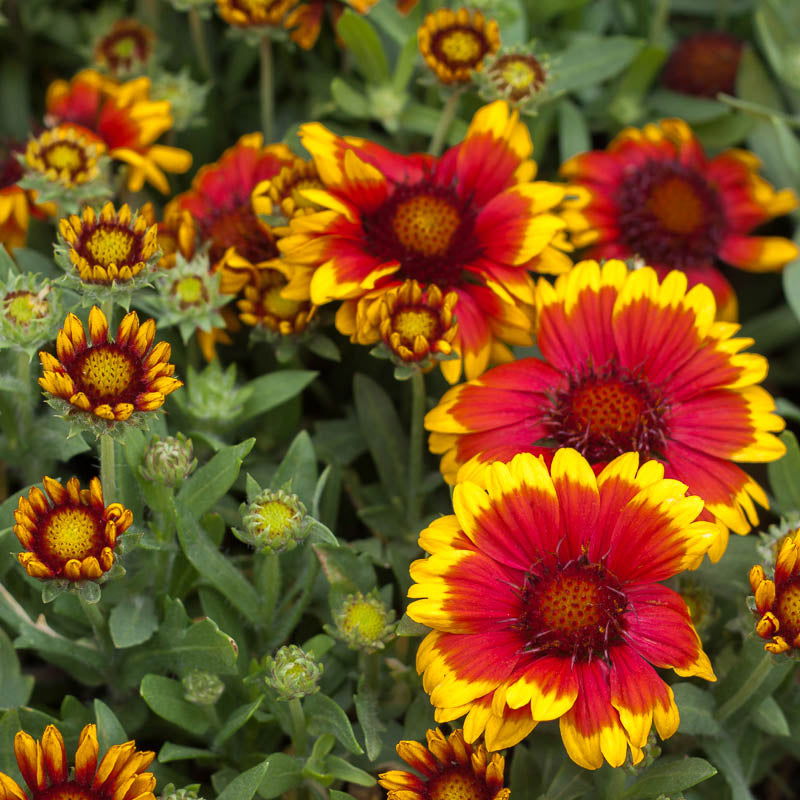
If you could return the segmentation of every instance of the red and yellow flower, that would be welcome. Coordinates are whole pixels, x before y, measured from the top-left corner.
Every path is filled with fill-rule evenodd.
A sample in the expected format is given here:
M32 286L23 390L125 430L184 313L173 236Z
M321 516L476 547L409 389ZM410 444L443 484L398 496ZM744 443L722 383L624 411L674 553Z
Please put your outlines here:
M530 344L534 295L529 269L561 273L572 265L562 250L563 221L551 211L563 198L564 186L534 181L535 163L529 159L533 146L527 129L505 102L499 101L477 111L464 141L438 158L426 155L399 155L363 139L336 136L319 124L307 124L300 130L303 143L312 155L326 189L305 191L305 196L322 207L322 211L293 218L290 232L277 246L294 270L285 297L310 297L315 305L343 299L336 318L337 329L359 343L364 335L356 321L371 316L368 304L379 303L382 294L410 279L459 295L454 311L460 324L453 348L460 358L440 363L445 377L455 383L463 368L468 377L478 376L492 360L511 360L508 344Z
M753 341L734 337L739 326L714 320L716 308L709 287L698 285L687 291L686 274L674 270L661 283L650 267L629 272L624 262L612 260L600 266L595 262L581 262L552 286L542 279L538 286L536 339L543 358L528 358L495 368L474 381L452 388L426 417L432 452L444 454L440 467L448 482L454 482L460 466L474 457L479 462L510 459L514 454L525 451L550 457L556 447L575 447L598 468L625 451L637 451L643 459L657 459L665 465L667 476L681 481L706 502L705 518L715 519L719 533L709 556L717 561L727 546L728 528L743 535L758 521L754 501L766 507L768 503L764 490L734 462L766 462L780 458L786 449L774 433L785 427L772 398L759 384L767 373L767 360L759 355L739 352Z
M716 264L720 261L751 272L777 271L800 254L797 245L782 237L749 235L755 228L796 208L799 199L791 189L777 191L758 174L759 159L745 150L731 149L709 159L686 122L672 118L638 128L626 128L616 136L605 151L593 151L573 157L562 166L561 174L571 182L574 196L563 215L569 226L575 246L588 248L587 257L600 259L637 257L663 274L673 268L685 271L691 284L704 283L713 289L722 319L736 319L736 296Z
M679 41L671 53L663 72L662 81L666 87L676 92L703 97L714 98L720 93L734 94L738 69L745 42L724 31L703 31L687 37Z
M778 654L792 652L795 656L800 650L800 530L794 530L777 545L773 580L767 578L763 566L755 565L749 573L750 584L755 596L755 609L759 617L756 627L756 633L768 642L763 646L766 651Z
M514 746L542 721L559 719L562 739L570 758L587 769L622 765L630 748L632 763L640 762L652 725L663 739L677 731L680 717L670 688L652 667L671 668L679 675L716 679L681 596L661 583L700 560L716 535L713 524L696 520L704 505L698 497L685 497L685 484L664 478L664 467L654 460L641 464L636 452L617 457L596 475L590 463L571 448L557 450L550 467L529 452L482 467L454 488L454 514L435 520L420 536L420 545L432 555L412 563L409 617L433 629L420 644L416 663L440 724L466 715L463 738L472 743L482 734L489 751Z
M302 333L307 329L316 312L316 308L307 301L288 299L282 293L288 282L283 271L283 267L278 261L275 268L268 268L260 271L255 285L251 283L243 288L243 297L236 302L239 312L239 319L246 325L284 336Z
M173 376L175 368L169 361L171 350L169 343L160 342L153 347L156 325L151 318L140 325L137 312L128 312L120 323L115 340L109 340L108 320L100 309L95 305L90 311L88 323L89 342L81 322L74 314L68 314L56 340L57 358L44 351L39 353L44 375L38 380L42 389L64 404L69 415L86 414L111 423L128 420L135 412L150 412L158 410L164 404L166 396L184 384Z
M185 173L192 164L191 154L181 149L155 143L161 135L171 129L173 121L169 102L150 100L150 78L142 77L121 84L93 70L84 70L73 77L71 81L57 80L48 87L46 101L48 125L69 124L79 126L92 134L105 144L111 158L128 164L127 187L132 191L139 191L147 181L164 194L169 193L169 185L164 172Z
M434 798L457 798L465 800L509 800L511 794L509 788L504 787L505 759L498 753L489 754L483 744L473 745L465 741L463 731L458 728L446 737L438 728L426 732L427 746L415 741L400 741L396 747L398 755L421 775L402 770L393 770L380 774L378 784L388 791L387 800L430 800Z
M91 724L84 727L79 737L75 757L74 771L70 773L62 734L54 725L47 725L40 742L22 730L17 733L14 740L14 750L18 766L28 789L23 789L13 778L0 771L0 796L5 800L155 800L156 779L152 773L144 771L156 756L152 751L137 751L135 741L111 746L100 760L96 725Z
M240 28L261 27L265 26L274 27L282 24L287 13L295 4L298 0L217 0L217 9L219 14L228 24Z
M32 210L28 192L16 184L23 176L23 169L16 156L24 152L25 146L20 143L6 141L0 143L0 243L10 249L23 246L26 241L29 221Z
M72 188L83 185L96 179L100 175L99 160L105 151L104 143L98 141L94 135L73 126L58 126L45 131L39 136L30 140L26 146L24 158L26 168L65 188Z
M94 49L94 60L96 64L105 69L114 77L118 77L135 72L143 71L153 53L155 36L152 30L135 19L127 18L116 21L105 35L99 39Z
M46 494L36 487L31 488L27 497L20 497L14 516L16 523L13 530L25 552L18 554L18 559L30 576L41 579L94 580L101 577L114 563L114 551L118 537L128 529L133 521L132 512L117 502L105 506L100 479L92 478L89 489L81 489L77 478L71 478L64 486L58 481L45 476L43 480Z

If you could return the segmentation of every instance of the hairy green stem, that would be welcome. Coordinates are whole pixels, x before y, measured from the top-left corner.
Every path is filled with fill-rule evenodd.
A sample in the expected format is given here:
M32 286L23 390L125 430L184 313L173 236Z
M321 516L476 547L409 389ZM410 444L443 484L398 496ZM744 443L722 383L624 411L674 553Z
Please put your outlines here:
M274 92L273 69L273 54L272 41L269 35L265 34L261 37L259 50L260 60L260 101L262 130L266 144L273 143L274 127Z
M428 150L429 154L436 156L440 155L444 145L449 130L456 115L462 91L455 89L446 102L440 116Z
M408 482L406 503L407 507L407 523L412 532L416 532L416 527L419 521L421 506L421 497L420 488L423 458L424 422L426 399L425 377L421 371L415 371L410 380L412 392L411 414L409 436L408 473Z
M33 418L31 383L31 361L29 355L24 352L19 352L17 356L17 367L16 376L20 384L19 392L16 397L18 411L17 426L17 435L20 442L27 441L32 428Z
M380 674L380 656L379 651L371 652L360 651L359 656L359 669L364 679L364 689L376 698L379 698Z
M97 604L88 602L83 595L79 593L79 601L82 609L91 627L99 646L105 651L108 647L108 642L106 630L106 621L104 616Z
M188 12L188 18L192 42L197 60L204 77L211 77L212 73L212 69L211 60L208 48L204 23L197 9L192 7Z
M106 503L117 502L116 471L116 458L115 443L113 438L108 432L100 435L100 476L104 499Z
M758 689L767 678L773 667L774 660L771 653L766 652L761 660L750 673L746 682L729 698L720 706L717 712L717 718L720 722L724 722L743 706Z
M305 715L299 698L294 698L288 701L288 705L291 717L291 736L296 755L302 757L306 754L307 746L307 735Z

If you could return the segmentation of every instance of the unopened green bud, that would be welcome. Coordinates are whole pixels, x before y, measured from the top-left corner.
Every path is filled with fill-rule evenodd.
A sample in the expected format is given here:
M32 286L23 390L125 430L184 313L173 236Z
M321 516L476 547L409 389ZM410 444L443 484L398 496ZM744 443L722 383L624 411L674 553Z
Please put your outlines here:
M186 12L196 10L203 17L209 17L212 9L217 0L169 0L172 6L178 11Z
M267 671L266 683L278 692L281 699L286 700L298 699L316 693L319 689L319 681L323 672L323 665L297 645L287 645L279 649L273 658L267 658L265 664Z
M141 474L144 479L165 485L171 488L179 487L183 481L193 472L197 465L197 461L193 456L193 448L191 440L179 433L175 437L169 436L162 440L158 437L154 437L145 453L141 469Z
M173 128L178 131L200 126L207 121L202 113L211 84L199 84L192 79L187 68L178 72L163 72L155 76L152 82L151 97L155 100L165 100L170 103L173 120ZM203 1L192 3L192 0L181 0L186 4L197 8L202 12ZM178 10L191 10L187 8Z
M359 592L347 596L341 606L332 613L339 635L351 648L371 652L382 649L393 634L395 614L392 610L386 608L381 599L374 592L366 596Z
M40 276L29 273L14 275L5 283L0 283L0 349L9 348L28 353L31 357L47 342L53 338L63 319L58 293L48 281Z
M216 674L199 669L194 669L181 679L184 690L184 696L187 701L199 705L211 705L215 704L225 689L224 683Z
M236 531L237 536L243 541L259 549L270 552L281 552L292 549L307 537L310 531L313 521L306 513L306 508L296 495L280 490L264 490L249 506L243 517L244 531Z
M194 784L180 789L176 789L174 784L170 783L163 789L162 793L159 797L159 800L205 800L197 794L201 784Z

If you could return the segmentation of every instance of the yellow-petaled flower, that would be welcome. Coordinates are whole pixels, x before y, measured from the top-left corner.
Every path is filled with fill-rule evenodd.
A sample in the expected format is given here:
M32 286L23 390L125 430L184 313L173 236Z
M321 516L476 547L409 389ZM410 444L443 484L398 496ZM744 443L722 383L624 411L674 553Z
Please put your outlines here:
M530 52L517 49L509 50L503 49L485 61L484 68L480 74L480 82L482 86L482 92L488 99L506 99L515 106L532 110L548 96L547 85L550 78L549 58L535 51Z
M500 48L500 33L498 23L494 20L486 20L481 11L470 11L465 8L457 9L441 8L427 15L418 31L418 42L420 51L427 65L443 84L465 83L471 79L472 72L481 69L486 58Z
M796 529L781 541L777 549L773 580L768 579L762 565L756 565L750 570L749 579L755 598L755 606L759 619L756 625L756 633L762 638L768 640L764 647L766 651L777 654L790 652L794 655L800 654L800 529Z
M297 0L217 0L217 11L225 21L234 26L243 28L281 25L288 11L296 4Z
M77 478L71 478L65 485L45 475L43 482L46 494L36 487L31 488L27 497L20 497L15 514L14 532L26 552L18 553L18 559L30 576L41 579L94 580L100 577L112 567L117 538L127 530L133 521L132 512L117 502L105 506L101 481L96 477L91 480L89 489L81 489Z
M266 268L259 272L257 285L250 284L244 287L244 298L237 301L240 319L244 324L282 335L299 334L306 330L316 313L316 307L307 300L297 300L284 297L281 293L288 284L288 280L280 269ZM279 262L275 262L276 267L281 266Z
M115 77L119 77L135 72L143 71L153 52L155 35L151 29L132 18L117 20L106 34L96 43L93 54L95 63L105 69Z
M14 741L14 750L19 770L29 789L23 790L16 781L5 773L0 772L0 799L5 800L113 800L155 800L156 779L152 773L144 771L156 756L154 752L136 750L135 740L111 746L100 760L96 725L91 724L84 727L80 734L75 755L74 770L69 770L63 736L55 726L49 724L39 742L24 731L17 732Z
M84 208L80 217L73 215L60 220L59 231L68 260L83 283L104 285L129 282L146 269L154 265L158 255L158 225L149 224L145 216L132 212L126 203L116 212L113 203L106 203L98 215L92 207Z
M44 374L39 380L40 385L70 417L86 414L111 423L128 420L136 412L151 412L161 408L167 395L184 384L173 376L175 368L169 361L171 351L169 343L160 342L153 347L156 325L152 319L140 324L136 312L127 313L118 327L116 340L108 340L108 320L100 309L95 305L90 311L88 323L89 343L81 321L73 313L68 314L56 342L57 358L46 352L39 352Z
M197 252L197 228L193 217L189 212L179 207L177 203L172 201L164 208L162 222L156 223L155 213L151 203L145 204L140 211L150 224L157 223L157 245L160 252L158 264L160 269L167 270L175 267L179 255L186 262L191 262Z
M427 747L416 741L400 741L396 747L398 755L421 775L401 770L393 770L379 775L379 785L388 791L387 800L431 800L435 798L459 800L508 800L511 794L510 789L504 787L504 758L498 753L488 754L485 745L466 743L462 729L457 729L447 737L438 729L426 731Z
M271 217L271 229L276 240L289 233L288 221L297 216L302 216L320 211L322 207L306 197L305 190L325 190L314 161L305 161L298 159L295 163L284 165L275 177L261 182L255 188L252 195L253 208L257 215ZM286 221L287 225L281 225L280 216Z
M28 142L24 157L24 165L28 170L41 174L49 180L68 188L85 184L97 178L100 173L98 161L106 149L103 143L79 128L58 125Z

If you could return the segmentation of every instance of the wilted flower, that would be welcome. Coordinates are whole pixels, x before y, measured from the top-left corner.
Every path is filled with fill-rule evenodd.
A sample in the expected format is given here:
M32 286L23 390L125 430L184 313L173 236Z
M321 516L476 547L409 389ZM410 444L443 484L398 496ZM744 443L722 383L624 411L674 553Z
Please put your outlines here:
M280 648L273 658L267 657L265 661L265 666L268 672L266 683L278 692L280 699L287 701L304 697L316 693L319 689L319 681L323 673L323 665L297 645L287 645Z

